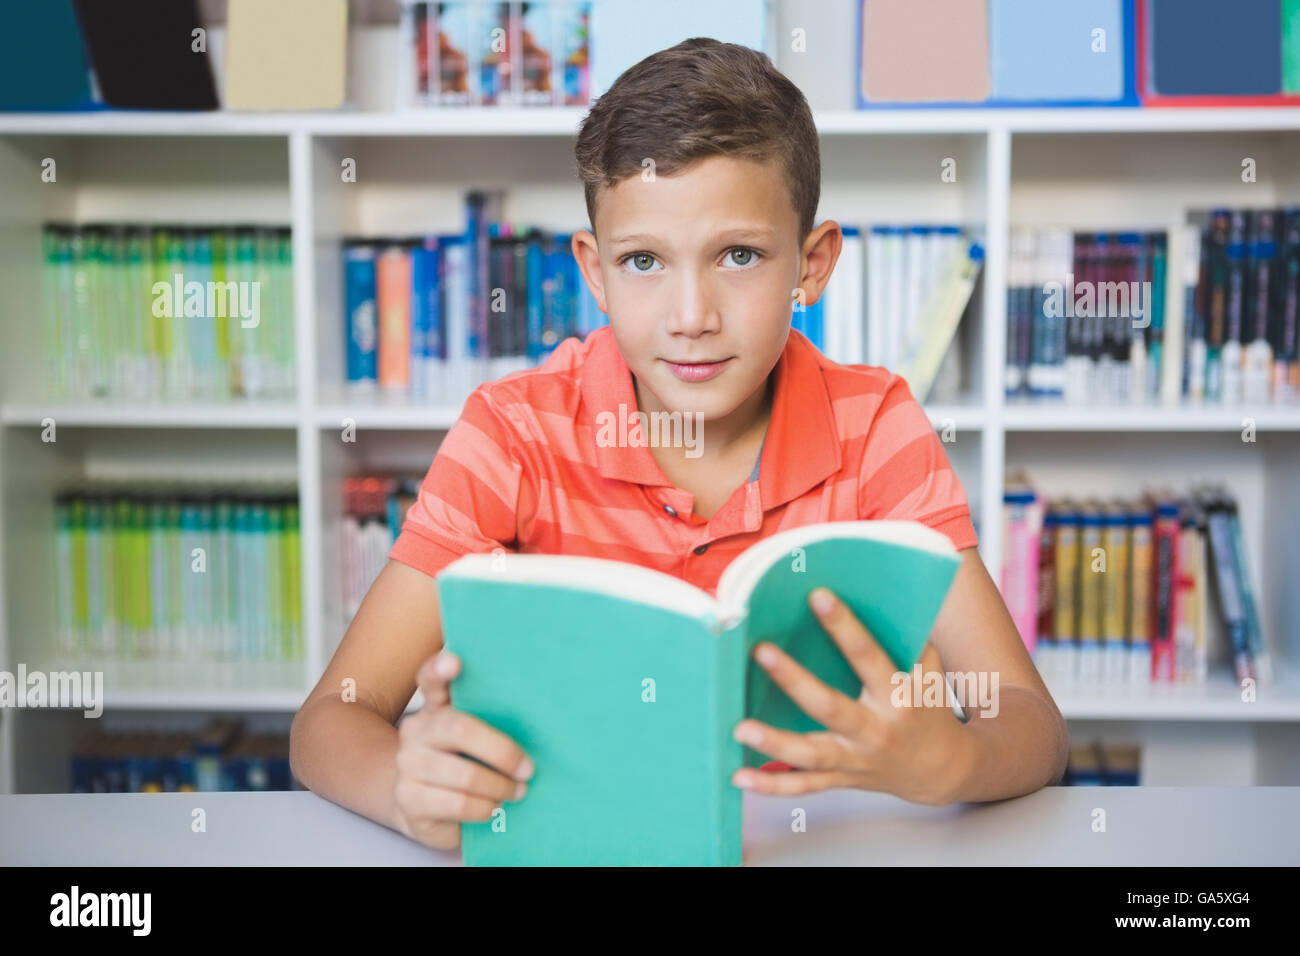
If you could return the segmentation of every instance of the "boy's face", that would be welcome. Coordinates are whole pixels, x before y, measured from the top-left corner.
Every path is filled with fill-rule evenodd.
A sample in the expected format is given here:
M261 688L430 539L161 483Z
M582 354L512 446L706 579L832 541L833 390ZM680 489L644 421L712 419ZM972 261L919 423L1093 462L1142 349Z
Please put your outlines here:
M599 243L585 230L574 235L574 251L602 310L608 314L617 345L635 377L641 411L699 412L705 420L721 421L760 393L781 355L789 333L796 288L804 276L805 304L817 301L835 256L812 276L804 275L806 264L798 235L798 218L787 187L776 165L715 155L671 176L630 177L601 193L594 224ZM829 225L838 236L838 227L828 222L808 238L819 237Z

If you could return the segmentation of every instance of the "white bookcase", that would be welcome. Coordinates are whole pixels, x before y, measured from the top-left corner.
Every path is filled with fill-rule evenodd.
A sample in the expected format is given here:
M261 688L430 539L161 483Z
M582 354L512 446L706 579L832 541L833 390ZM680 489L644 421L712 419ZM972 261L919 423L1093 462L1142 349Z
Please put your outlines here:
M307 115L0 115L0 325L0 603L0 669L12 670L52 627L52 495L58 482L93 476L281 477L295 479L299 488L306 658L301 671L262 687L200 692L169 686L107 694L106 719L192 723L208 712L241 712L285 726L328 660L346 625L339 602L338 539L344 477L380 468L426 469L459 408L353 398L343 390L341 236L459 229L468 188L504 187L507 218L567 232L585 223L581 189L572 172L573 141L582 109ZM1012 223L1170 229L1192 208L1300 203L1300 110L821 111L823 182L821 217L858 225L882 222L961 222L983 233L987 252L981 299L969 317L966 392L953 404L928 407L933 424L956 439L944 445L971 499L987 567L999 577L1002 481L1009 466L1024 466L1046 492L1137 494L1149 483L1182 487L1201 478L1221 479L1237 494L1265 626L1281 675L1253 704L1242 704L1226 671L1206 685L1092 693L1055 687L1058 701L1080 739L1117 738L1143 745L1142 783L1300 784L1300 407L1028 407L1003 401L1007 239ZM291 400L194 405L46 402L40 389L40 226L48 219L290 223L293 237L298 390ZM63 787L68 747L87 727L78 712L0 711L0 793ZM1257 159L1257 183L1241 183L1242 158ZM44 157L57 160L57 183L40 180ZM41 421L57 422L57 442L41 442ZM1242 419L1255 420L1257 442L1241 442ZM957 182L940 180L943 160L956 160ZM356 160L357 182L342 181L343 160ZM342 441L344 419L355 421L356 442Z

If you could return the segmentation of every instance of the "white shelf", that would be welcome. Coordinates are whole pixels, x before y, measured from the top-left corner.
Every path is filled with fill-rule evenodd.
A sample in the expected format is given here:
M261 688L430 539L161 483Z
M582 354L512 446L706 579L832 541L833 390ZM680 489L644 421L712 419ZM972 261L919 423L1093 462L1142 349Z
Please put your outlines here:
M1162 407L1142 405L1084 406L1049 403L1028 404L1008 403L1002 410L1002 423L1008 432L1110 431L1135 432L1240 432L1246 419L1252 420L1257 432L1278 431L1300 431L1300 406L1170 406Z
M0 135L221 136L306 134L316 136L575 136L587 108L453 108L384 112L342 111L314 113L286 113L103 111L76 113L0 113ZM998 129L1017 134L1115 132L1195 132L1300 130L1300 109L1281 107L1215 107L1207 108L1084 108L966 109L886 108L866 110L822 110L813 114L820 134L833 136L875 134L984 134Z
M1064 717L1074 720L1127 720L1257 722L1300 722L1300 685L1290 676L1259 688L1256 702L1245 703L1240 700L1240 690L1231 675L1219 673L1203 684L1160 684L1115 688L1088 688L1076 684L1054 683L1048 685Z
M298 710L306 698L306 692L276 691L199 691L185 692L136 690L132 691L107 692L103 707L107 711L143 710L164 711L219 711L273 713L292 713ZM77 711L83 708L70 708Z
M967 404L926 404L925 409L932 425L938 430L950 424L959 431L978 431L986 426L986 415L983 407Z
M321 404L315 410L313 422L323 429L339 429L347 419L353 421L357 429L412 430L447 430L457 420L461 411L461 405L433 404L400 396L377 395L359 395L353 398Z
M103 400L90 402L39 404L7 404L0 408L0 421L7 425L40 426L44 419L52 418L56 424L80 427L215 428L294 428L298 422L297 406L280 403L263 403L252 401L192 404L139 403Z

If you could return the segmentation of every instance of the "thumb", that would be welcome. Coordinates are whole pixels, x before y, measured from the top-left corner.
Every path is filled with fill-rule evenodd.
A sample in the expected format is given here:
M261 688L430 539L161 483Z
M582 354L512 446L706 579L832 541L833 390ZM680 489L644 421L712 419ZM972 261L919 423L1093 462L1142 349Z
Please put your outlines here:
M424 697L426 707L435 708L449 705L451 701L449 683L460 671L460 658L450 651L443 650L431 657L422 665L417 674L417 684Z

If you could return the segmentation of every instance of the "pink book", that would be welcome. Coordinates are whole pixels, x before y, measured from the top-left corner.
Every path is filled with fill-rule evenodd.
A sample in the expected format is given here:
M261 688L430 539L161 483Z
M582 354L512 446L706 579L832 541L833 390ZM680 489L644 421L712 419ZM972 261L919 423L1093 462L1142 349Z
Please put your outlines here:
M1038 616L1039 545L1042 528L1042 503L1034 492L1027 488L1013 488L1004 493L1003 529L1002 595L1023 642L1032 657L1036 652Z

